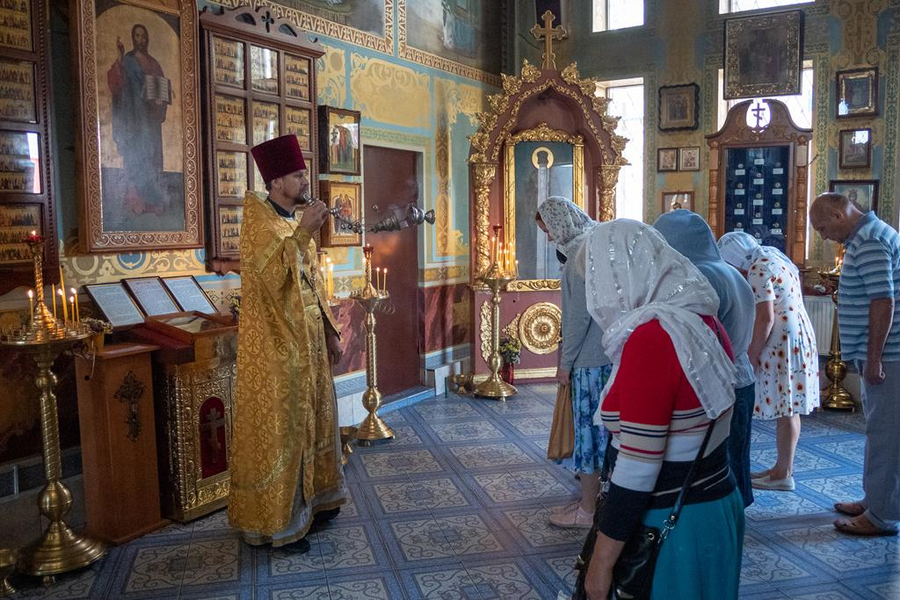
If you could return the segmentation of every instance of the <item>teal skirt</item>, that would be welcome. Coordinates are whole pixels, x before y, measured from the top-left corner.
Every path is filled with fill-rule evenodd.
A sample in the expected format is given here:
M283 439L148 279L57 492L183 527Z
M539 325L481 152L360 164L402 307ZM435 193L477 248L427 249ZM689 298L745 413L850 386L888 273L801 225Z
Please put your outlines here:
M741 561L745 524L743 503L739 492L736 490L724 498L710 502L684 505L678 522L661 547L654 577L651 597L655 600L726 600L738 598ZM643 521L646 525L660 528L671 512L669 508L648 510Z

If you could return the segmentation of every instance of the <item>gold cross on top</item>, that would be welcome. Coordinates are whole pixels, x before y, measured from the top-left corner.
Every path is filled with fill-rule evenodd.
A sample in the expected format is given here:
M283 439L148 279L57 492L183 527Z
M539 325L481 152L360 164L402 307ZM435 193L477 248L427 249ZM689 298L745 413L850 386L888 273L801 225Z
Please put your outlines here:
M567 31L561 26L554 27L550 26L556 17L549 9L543 13L541 18L545 26L535 25L530 31L537 40L544 39L544 52L542 55L542 69L556 69L555 54L553 51L553 40L561 40L567 35Z

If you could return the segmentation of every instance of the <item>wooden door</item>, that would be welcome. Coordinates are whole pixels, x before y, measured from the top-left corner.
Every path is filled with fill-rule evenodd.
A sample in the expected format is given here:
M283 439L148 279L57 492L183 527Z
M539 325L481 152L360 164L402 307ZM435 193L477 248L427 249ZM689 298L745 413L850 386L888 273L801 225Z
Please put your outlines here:
M418 287L418 226L397 231L367 234L366 241L374 247L373 267L388 267L387 286L395 310L390 314L376 312L378 353L377 370L379 389L386 396L421 384L420 359L424 346L422 339L423 314ZM415 201L422 205L418 192L418 169L419 157L416 152L370 146L364 146L364 198L366 209L364 222L368 228L389 214L391 207L399 207Z

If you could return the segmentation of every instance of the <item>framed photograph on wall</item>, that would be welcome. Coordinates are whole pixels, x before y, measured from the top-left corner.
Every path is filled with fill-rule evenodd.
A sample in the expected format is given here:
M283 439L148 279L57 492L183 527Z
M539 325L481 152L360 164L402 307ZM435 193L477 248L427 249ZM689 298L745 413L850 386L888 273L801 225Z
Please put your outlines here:
M194 0L170 0L154 3L125 0L71 0L78 107L77 111L77 153L78 163L80 236L85 252L120 252L202 247L204 231L201 182L197 35L198 13Z
M353 175L360 175L360 111L341 109L325 106L319 106L319 121L320 169L322 173Z
M844 195L860 209L864 212L872 210L877 212L878 194L879 180L831 180L829 190Z
M679 165L678 169L681 171L700 171L700 147L687 147L679 149Z
M694 200L694 191L664 191L662 194L662 208L661 215L678 209L693 210Z
M337 208L340 218L328 218L322 227L322 247L337 247L362 246L362 234L353 232L347 225L346 221L356 221L362 218L362 201L361 184L321 180L320 185L320 193L322 201L331 209Z
M658 105L659 117L659 130L664 131L689 130L697 129L699 125L699 85L695 83L689 84L664 86L659 89L659 101Z
M836 106L836 118L850 118L860 116L870 116L877 115L878 87L878 71L876 67L840 71L836 73L836 89L837 93Z
M872 136L872 130L868 128L860 129L841 130L839 138L839 168L844 169L869 168L871 160Z
M724 30L724 100L764 96L796 95L801 93L801 80L803 37L803 11L797 10L726 19Z
M0 204L0 266L15 264L19 263L30 264L33 259L25 240L33 231L41 236L45 235L42 228L42 208L41 204L16 203L18 204Z
M658 151L657 170L661 172L672 171L677 171L678 167L678 148L659 148Z

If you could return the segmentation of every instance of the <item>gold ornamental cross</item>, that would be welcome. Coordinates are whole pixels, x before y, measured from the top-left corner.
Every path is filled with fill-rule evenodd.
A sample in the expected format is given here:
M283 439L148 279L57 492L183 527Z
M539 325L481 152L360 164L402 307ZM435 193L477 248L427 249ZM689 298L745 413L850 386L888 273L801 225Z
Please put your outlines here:
M553 51L553 40L561 40L567 35L567 31L561 26L554 27L550 26L556 17L549 9L543 13L541 18L544 24L543 28L536 24L530 31L537 40L544 39L544 52L542 55L542 69L556 69L555 54Z

